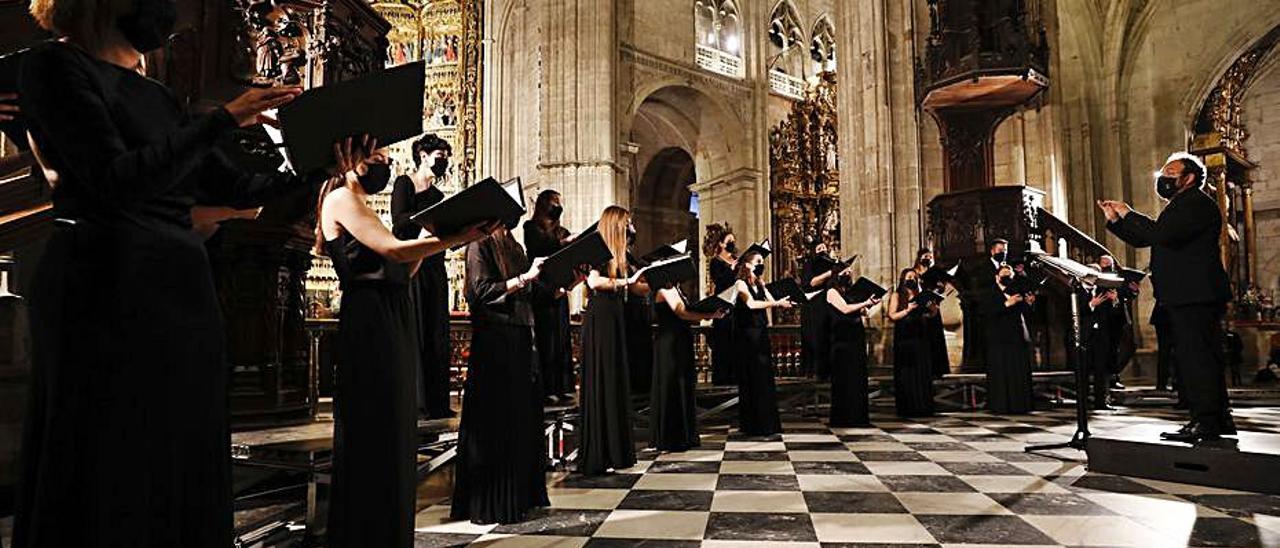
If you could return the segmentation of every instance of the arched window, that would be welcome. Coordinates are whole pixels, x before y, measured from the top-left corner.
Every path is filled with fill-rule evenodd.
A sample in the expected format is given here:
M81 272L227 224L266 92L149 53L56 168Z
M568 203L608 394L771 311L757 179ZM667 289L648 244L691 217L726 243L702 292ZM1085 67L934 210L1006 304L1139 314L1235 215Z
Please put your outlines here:
M837 63L834 28L825 16L818 21L813 30L810 48L811 74L817 74L823 72L835 72Z
M805 56L803 52L805 41L796 11L789 1L784 0L776 6L771 15L768 34L770 55L769 72L771 90L782 95L795 98L803 97L805 77Z
M734 0L696 0L694 4L697 51L696 55L698 64L701 68L739 78L744 76L742 27L737 8Z

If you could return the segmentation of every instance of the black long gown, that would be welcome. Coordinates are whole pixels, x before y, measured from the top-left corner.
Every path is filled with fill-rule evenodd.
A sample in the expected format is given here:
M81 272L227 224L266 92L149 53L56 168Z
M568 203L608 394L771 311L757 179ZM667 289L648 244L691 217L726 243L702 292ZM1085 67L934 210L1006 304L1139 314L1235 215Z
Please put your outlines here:
M630 374L630 388L634 394L644 394L650 391L653 373L654 354L653 311L652 300L647 296L629 295L624 306L627 340L628 365ZM641 267L641 264L628 254L630 265L633 271Z
M931 349L928 335L929 317L923 307L911 312L901 320L894 323L894 383L895 405L898 417L918 417L929 416L934 413L933 388L932 383L934 375L931 363ZM900 293L898 311L905 309L910 300Z
M417 404L419 414L429 418L441 418L454 415L450 405L451 355L449 337L450 324L448 294L448 283L444 253L440 253L423 260L410 285L410 294L414 304L416 345L419 353L419 370L417 376ZM443 200L445 196L434 184L423 192L416 192L412 179L402 175L395 180L390 203L394 234L401 240L416 239L421 228L410 220L410 216Z
M849 427L866 426L870 424L869 411L867 343L862 312L845 315L828 303L825 298L819 297L820 301L828 307L827 314L831 321L829 363L831 378L831 392L830 427ZM848 303L854 298L851 292L842 290L841 294Z
M766 310L751 310L743 299L739 299L732 316L734 323L733 343L737 352L735 360L739 368L738 374L740 430L749 436L770 436L781 432L781 423L776 400L776 391ZM764 300L766 296L763 286L749 287L752 297L758 300Z
M801 354L802 370L807 373L816 375L819 379L826 379L831 372L828 364L831 325L835 320L829 315L830 307L821 296L804 304L802 308L801 327L802 337ZM819 271L817 258L810 258L804 266L800 280L806 292L823 288L810 286L811 281L817 276L823 273Z
M986 296L983 315L987 365L987 409L994 413L1022 414L1033 410L1032 356L1029 336L1024 317L1030 307L1025 304L1018 304L1011 307L1005 307L1005 295L997 290Z
M541 389L533 330L532 295L546 291L536 284L512 294L505 294L505 281L527 271L529 262L519 245L509 234L502 238L491 238L472 243L467 250L467 298L471 314L473 334L461 423L451 515L455 519L468 519L477 523L514 523L522 520L531 508L549 505L545 482L546 455L543 450Z
M925 327L931 363L932 375L936 378L941 378L951 372L943 322L940 312L926 318Z
M688 322L678 317L671 309L668 303L658 302L655 313L657 325L654 347L654 370L651 394L651 445L661 451L683 451L701 445L697 429L695 399L696 375L694 363L694 339L693 332Z
M712 383L718 386L735 384L738 367L734 363L733 337L734 331L734 320L730 317L712 321L712 330L708 341L711 351ZM732 266L717 256L710 261L709 269L714 291L717 294L726 290L736 282Z
M227 387L223 324L204 243L192 229L190 209L196 203L250 207L283 192L315 190L287 175L244 175L212 147L237 124L223 108L203 117L191 117L163 84L92 57L74 45L53 42L35 47L25 58L20 84L21 107L46 165L60 175L52 195L54 216L61 218L36 269L31 296L33 371L12 546L153 546L226 547L233 541Z
M633 443L630 398L630 385L624 295L614 292L596 292L591 295L584 316L582 331L582 393L580 401L581 417L580 447L578 459L578 472L588 475L600 475L611 469L629 468L637 462Z
M324 244L339 279L342 292L339 320L335 397L334 460L328 528L329 547L383 546L412 546L416 487L416 442L415 381L418 365L417 340L408 264L388 261L345 232Z
M533 296L534 331L537 345L544 396L556 396L574 393L575 387L573 369L568 298L562 296L557 299L554 293L540 292ZM525 245L530 258L548 257L563 247L561 242L570 235L568 230L559 226L549 230L537 221L531 220L524 223L524 233Z

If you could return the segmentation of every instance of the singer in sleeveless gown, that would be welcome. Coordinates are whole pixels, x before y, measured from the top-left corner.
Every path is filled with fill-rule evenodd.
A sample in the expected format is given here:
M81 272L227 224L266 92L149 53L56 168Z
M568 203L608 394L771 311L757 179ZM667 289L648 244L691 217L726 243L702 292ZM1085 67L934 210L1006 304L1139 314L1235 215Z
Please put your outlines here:
M826 315L829 320L830 347L828 364L831 378L831 403L829 425L833 427L855 427L870 425L869 411L867 343L862 311L846 314L838 310L822 298L823 305L827 307ZM846 302L852 302L854 296L850 290L832 289L838 291Z
M418 361L415 312L409 293L409 264L386 260L344 231L335 239L323 243L338 276L342 293L339 320L335 396L334 458L327 541L331 547L361 547L365 546L412 547L417 480L416 465L416 384Z
M771 345L768 330L768 322L766 309L753 310L748 307L744 299L739 299L732 316L734 324L733 343L737 353L735 362L738 367L740 430L750 436L770 436L781 432L781 423L776 400L776 390L771 358ZM767 296L762 285L757 284L747 288L755 300L766 300Z
M578 471L587 475L601 475L612 469L628 468L637 463L632 435L630 396L630 378L627 347L627 332L624 297L621 292L592 292L584 316L582 331L582 394L580 403L582 418L582 424Z
M696 374L694 363L694 336L689 322L678 317L667 303L659 302L654 306L657 326L654 347L654 368L651 395L651 445L662 451L684 451L701 445L697 429L695 400Z

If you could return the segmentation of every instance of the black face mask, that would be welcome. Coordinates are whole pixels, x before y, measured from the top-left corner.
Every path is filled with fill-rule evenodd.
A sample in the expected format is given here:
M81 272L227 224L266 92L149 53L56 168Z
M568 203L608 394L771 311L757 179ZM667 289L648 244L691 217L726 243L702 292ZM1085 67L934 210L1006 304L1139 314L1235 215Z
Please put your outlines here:
M1012 280L1013 276L1009 275L999 276L999 282L1001 286L1008 285Z
M563 211L563 207L559 205L552 205L548 211L548 215L550 219L557 221L561 218Z
M437 177L443 177L446 175L449 165L449 159L441 157L436 159L430 167L431 172Z
M732 254L737 252L736 241L731 241L724 245L724 250Z
M903 282L904 287L914 291L919 292L920 290L920 281L913 279L908 279Z
M385 189L390 178L390 168L385 164L369 164L367 173L358 177L358 182L367 194L372 195L376 194Z
M753 271L754 275L758 277L763 275L765 268L764 264L759 264L754 266Z
M1007 256L1006 252L998 252L993 254L991 258L997 262L1001 263L1005 262Z
M932 259L921 259L920 261L920 265L927 269L933 266L934 262Z
M158 49L166 44L176 24L177 18L176 2L172 0L133 0L133 10L117 18L116 23L118 29L134 49L141 53L145 53Z
M1166 200L1170 200L1178 193L1178 177L1162 176L1156 179L1156 191L1158 195Z
M634 244L636 237L636 231L632 229L628 229L626 234L627 240L628 245Z

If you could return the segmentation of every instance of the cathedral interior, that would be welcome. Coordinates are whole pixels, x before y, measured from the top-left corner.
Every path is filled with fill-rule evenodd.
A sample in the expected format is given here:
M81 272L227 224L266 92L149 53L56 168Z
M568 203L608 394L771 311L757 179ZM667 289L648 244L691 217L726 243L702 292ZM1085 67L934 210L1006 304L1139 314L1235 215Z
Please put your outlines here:
M1145 280L1127 305L1126 360L1109 389L1107 410L1084 412L1087 389L1073 352L1071 296L1047 289L1028 320L1035 413L997 413L987 407L987 360L962 290L948 289L938 308L947 370L933 381L932 416L905 418L895 414L895 323L883 305L865 319L871 426L844 428L825 421L833 399L829 382L806 361L800 309L775 310L768 329L782 433L765 440L735 429L739 389L713 382L712 322L693 326L699 448L663 453L638 441L636 465L599 477L574 473L581 413L573 403L547 404L543 420L549 504L518 524L478 525L450 514L459 418L419 418L414 546L747 546L1280 546L1280 182L1280 2L1268 0L176 0L178 23L163 47L146 54L144 70L189 109L205 112L256 86L294 85L311 90L414 63L424 72L421 130L448 141L453 157L439 188L448 196L489 179L517 179L528 202L547 189L562 195L564 228L583 231L611 204L630 210L637 252L685 240L699 275L681 285L694 302L715 293L707 233L730 227L740 247L768 240L767 281L800 277L816 244L852 262L852 274L892 288L926 247L943 267L985 260L992 240L1005 238L1010 258L1044 252L1088 264L1110 254L1118 266L1149 271L1153 253L1116 237L1098 200L1121 200L1154 217L1165 205L1151 182L1173 152L1188 152L1203 161L1205 188L1222 217L1217 256L1232 288L1223 323L1233 342L1224 372L1240 446L1159 473L1161 448L1132 449L1119 432L1175 426L1188 416L1161 376L1152 287ZM333 457L341 283L333 261L315 253L315 196L248 209L196 207L191 214L207 253L223 325L236 546L324 546ZM0 411L0 540L9 548L23 480L23 439L36 378L28 302L57 217L49 175L22 135L0 128ZM472 349L466 251L446 250L449 399L461 412ZM3 56L54 38L33 21L27 0L0 0L0 95L14 82ZM581 368L587 290L568 293L573 368ZM415 171L417 152L408 138L388 146L392 178ZM631 397L637 440L648 440L650 401L647 391ZM368 196L368 204L390 228L392 189ZM1089 445L1074 445L1086 414ZM243 162L261 160L246 140ZM1023 451L1034 444L1064 444L1044 451Z

